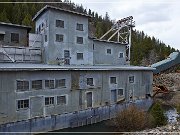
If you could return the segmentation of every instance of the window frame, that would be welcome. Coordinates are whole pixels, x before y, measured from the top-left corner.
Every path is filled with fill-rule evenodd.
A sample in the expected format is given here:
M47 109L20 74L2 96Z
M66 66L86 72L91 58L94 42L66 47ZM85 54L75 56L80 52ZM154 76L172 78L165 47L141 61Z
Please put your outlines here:
M123 52L119 52L119 58L125 58L124 57L124 53ZM122 53L122 57L121 56Z
M55 88L66 88L66 79L56 79L55 82ZM63 82L57 83L57 81L58 81L65 81L62 83ZM57 85L59 84L65 84L63 85Z
M88 78L87 79L87 84L86 82L87 86L94 86L94 78L90 77ZM89 82L90 82L90 83L89 84Z
M47 42L48 41L47 38L47 34L45 34L44 41Z
M112 53L112 49L111 48L107 48L106 50L106 54L109 55L113 54ZM109 51L111 52L108 52Z
M51 96L47 97L45 97L44 100L44 105L46 106L50 106L55 105L55 97ZM48 105L46 99L48 98ZM53 100L50 99L53 98ZM51 103L52 102L54 103Z
M78 23L76 25L76 30L80 31L84 31L84 30L83 27L84 29L83 24L79 23Z
M124 89L123 88L119 88L118 90L117 88L117 95L121 97L122 96L124 96ZM122 94L119 94L119 91L122 90Z
M30 106L30 100L29 99L18 99L16 100L16 108L18 112L19 110L26 110L29 109ZM27 107L25 107L25 103L23 102L28 101ZM20 105L19 105L19 102L21 102L22 101L23 103L20 103ZM20 106L20 107L19 107ZM23 106L23 107L22 106ZM22 107L22 108L21 108Z
M54 79L47 79L44 82L45 83L45 89L55 89L55 80ZM53 87L51 87L52 83L51 81L53 81ZM47 86L47 83L48 83L48 86ZM48 82L47 82L48 81Z
M55 26L58 28L64 28L64 21L59 19L58 18L55 22Z
M43 80L31 80L31 86L32 90L42 90L43 88ZM33 85L37 86L37 84L32 84L36 81L41 81L41 87L39 88L34 88Z
M68 104L67 99L67 95L58 95L57 98L56 103L58 105L67 105ZM61 103L57 101L62 101L57 99L59 98L58 97L65 97L65 102Z
M83 37L81 37L77 36L76 39L76 43L79 44L83 44Z
M20 40L20 34L19 33L11 33L10 35L11 35L11 43L19 43ZM14 36L16 35L17 36L18 35L18 37L13 37L13 34L14 34ZM14 38L18 38L18 40L16 40ZM12 39L13 39L13 40Z
M77 60L83 60L84 58L84 54L82 53L77 53L76 56ZM81 57L80 58L80 56L81 56Z
M132 84L136 83L135 82L135 76L133 75L129 75L128 78L128 82ZM131 79L133 76L133 82Z
M28 80L16 80L16 91L19 92L29 91L30 89L30 81ZM24 82L28 82L28 88L26 89L18 89L18 81L21 82L23 82L24 85ZM21 86L24 88L26 86Z
M110 79L110 84L117 84L117 77L113 76L111 76ZM115 81L114 83L112 79L115 79Z
M55 34L55 41L58 42L63 42L64 40L64 35L62 34ZM59 37L58 38L58 36L59 36Z

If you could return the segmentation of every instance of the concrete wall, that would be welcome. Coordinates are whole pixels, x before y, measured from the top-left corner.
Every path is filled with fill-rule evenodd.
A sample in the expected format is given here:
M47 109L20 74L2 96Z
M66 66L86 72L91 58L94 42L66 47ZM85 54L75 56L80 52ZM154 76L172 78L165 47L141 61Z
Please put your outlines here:
M90 71L33 71L23 71L15 72L11 72L0 72L0 123L5 123L9 122L29 119L35 117L41 117L48 116L56 114L61 114L66 112L70 113L75 111L87 109L87 93L92 91L92 108L103 106L108 104L114 104L122 100L128 101L133 100L146 98L146 94L151 94L152 76L152 71ZM59 88L49 89L45 89L44 84L46 79L66 79L66 83L65 87ZM16 80L28 80L30 84L29 91L20 92L16 90ZM17 110L17 100L22 100L24 99L29 99L29 108ZM31 87L32 80L43 80L43 88L40 90L33 90ZM112 98L111 91L116 89L123 89L124 93L122 96L118 96L116 91L117 100L112 102ZM57 96L61 95L66 95L67 99L67 103L64 105L57 105ZM55 101L54 105L45 106L45 97L50 97L50 96L55 98ZM94 78L94 86L87 86L87 78ZM114 84L110 84L110 77L116 77L118 83ZM134 75L135 79L134 83L129 83L128 77ZM129 92L131 89L133 92L133 98L131 99L129 97Z
M152 104L152 100L150 99L144 99L142 100L138 100L134 102L130 103L126 102L120 104L116 104L108 106L103 106L91 109L88 109L76 112L70 113L66 113L59 115L53 115L46 117L35 118L24 121L13 122L11 123L0 125L0 132L6 133L7 132L14 132L14 134L21 134L17 132L25 132L22 134L29 134L29 132L34 133L40 132L44 132L62 129L65 128L71 127L71 128L101 122L101 121L110 119L114 118L117 114L118 113L124 109L125 109L130 105L135 105L139 108L144 110L147 111L148 109Z
M86 17L75 15L68 13L64 12L60 12L53 10L47 10L41 17L37 19L36 24L36 28L43 23L47 22L47 25L41 33L43 37L44 54L45 58L44 60L46 62L44 63L55 64L57 63L57 58L60 59L64 59L64 50L69 50L70 52L70 64L73 65L92 65L93 63L93 59L92 46L89 46L89 42L91 42L88 38L88 18ZM64 38L63 42L56 42L56 34L60 34L64 35ZM64 28L56 27L56 20L63 20L64 22ZM80 31L76 30L76 27L77 23L82 24L83 24L83 31ZM76 38L78 37L83 37L83 44L77 44L76 42ZM77 60L77 53L83 53L83 60ZM47 35L47 42L44 42L44 36ZM63 61L61 64L64 65Z
M94 51L93 49L94 54L93 57L94 61L94 65L125 65L126 63L126 46L124 45L119 44L115 43L111 43L100 41L96 41L96 40L93 42L94 46ZM111 49L111 54L109 54L107 53L107 49ZM120 58L120 53L123 53L123 58Z
M4 38L4 42L0 41L0 44L7 46L28 46L28 37L27 30L26 28L22 28L10 26L0 25L0 31L4 31L5 33ZM12 43L11 40L11 33L18 33L19 35L19 43Z

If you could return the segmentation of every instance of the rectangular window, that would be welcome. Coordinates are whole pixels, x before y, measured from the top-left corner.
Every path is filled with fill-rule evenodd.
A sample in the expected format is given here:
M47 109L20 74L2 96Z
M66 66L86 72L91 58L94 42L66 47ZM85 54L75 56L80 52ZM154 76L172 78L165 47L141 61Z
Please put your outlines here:
M93 84L93 78L87 78L87 85L91 86L95 86Z
M66 103L66 96L57 96L57 104L60 105L65 105Z
M18 100L17 103L17 109L25 109L29 108L29 99L24 99L26 100Z
M4 34L0 34L0 41L4 41Z
M37 90L43 89L42 88L42 80L33 80L32 83L32 89Z
M17 81L17 91L28 91L29 89L29 81Z
M107 54L111 54L111 49L107 49Z
M83 44L83 37L77 37L77 43L79 44Z
M77 23L76 30L83 31L83 24L81 24Z
M110 77L110 83L112 84L116 84L116 77Z
M53 105L54 103L54 97L45 97L45 105Z
M45 80L45 88L54 89L54 80Z
M77 53L77 60L83 60L83 53Z
M56 34L56 42L63 42L63 40L64 36L61 34Z
M56 20L56 27L59 27L64 28L64 21L62 20Z
M123 56L124 58L123 53L119 53L119 58L123 58Z
M134 83L134 76L129 76L129 83Z
M11 33L11 42L15 43L19 43L19 34L17 33Z
M45 35L45 42L47 42L47 35Z
M59 79L61 80L56 80L56 88L61 87L65 87L65 83L66 83L65 79Z
M118 89L118 94L119 96L123 96L124 94L123 93L123 89Z

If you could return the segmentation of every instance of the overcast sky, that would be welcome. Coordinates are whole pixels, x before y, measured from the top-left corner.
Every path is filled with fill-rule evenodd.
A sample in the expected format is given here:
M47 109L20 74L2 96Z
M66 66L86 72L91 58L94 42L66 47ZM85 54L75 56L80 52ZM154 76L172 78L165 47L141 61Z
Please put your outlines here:
M96 12L100 15L104 16L107 11L109 15L112 20L118 20L124 18L124 17L133 16L134 19L136 23L136 25L135 29L142 31L143 30L147 35L152 36L159 39L165 43L165 44L170 45L170 46L180 50L180 1L178 0L87 0L89 1L83 0L71 0L76 4L82 4L84 8L89 9Z

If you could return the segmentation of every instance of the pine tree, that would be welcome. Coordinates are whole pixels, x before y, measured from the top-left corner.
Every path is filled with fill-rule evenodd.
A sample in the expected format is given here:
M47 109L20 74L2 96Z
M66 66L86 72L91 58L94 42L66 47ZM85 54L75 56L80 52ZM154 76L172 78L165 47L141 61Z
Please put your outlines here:
M4 22L8 22L6 23L10 22L8 18L7 19L7 14L5 9L2 10L4 11L0 13L0 21Z
M32 24L32 20L31 22L32 19L30 14L26 14L26 15L23 20L22 23L24 25L31 26Z

